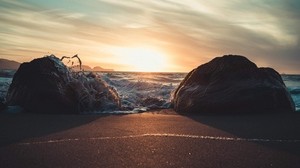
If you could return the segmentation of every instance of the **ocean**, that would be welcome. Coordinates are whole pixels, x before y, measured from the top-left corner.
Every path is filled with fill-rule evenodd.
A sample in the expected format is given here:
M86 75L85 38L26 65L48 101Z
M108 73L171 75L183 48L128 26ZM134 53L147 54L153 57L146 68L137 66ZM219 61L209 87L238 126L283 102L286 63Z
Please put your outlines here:
M183 80L187 73L153 73L131 72L98 72L97 75L102 79L110 86L115 88L119 95L121 99L121 103L124 111L113 111L107 113L134 113L141 112L153 109L158 109L169 108L170 104L170 99L172 91L176 89L181 81ZM296 111L300 111L300 75L282 75L282 78L290 93L295 103L296 107ZM5 96L8 90L9 86L12 81L13 72L8 73L8 75L0 77L0 101L5 100ZM94 111L94 113L99 113L101 112Z
M291 95L296 107L296 111L300 112L300 75L281 75L283 80Z

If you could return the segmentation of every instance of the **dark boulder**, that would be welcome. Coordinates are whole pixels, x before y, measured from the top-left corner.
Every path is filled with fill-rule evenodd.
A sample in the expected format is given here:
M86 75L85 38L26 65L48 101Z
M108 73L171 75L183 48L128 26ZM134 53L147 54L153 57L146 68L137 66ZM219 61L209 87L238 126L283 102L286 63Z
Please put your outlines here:
M103 87L95 89L96 83L104 85L101 80L96 80L93 78L86 77L83 73L81 74L70 71L58 58L53 55L36 59L28 63L23 63L14 75L13 80L9 88L6 99L8 105L18 105L24 108L25 111L36 113L57 113L61 114L74 113L79 113L91 110L107 110L100 107L104 107L103 102L101 98L106 97L105 101L109 101L115 109L119 107L118 96L112 95L111 91L108 87ZM98 95L97 100L94 95ZM94 109L96 106L100 109ZM98 92L93 94L90 92ZM92 85L90 81L94 82ZM105 94L104 96L99 94Z
M293 101L280 75L273 68L259 68L245 57L236 55L226 55L222 57L217 57L207 63L200 66L188 73L188 74L175 91L172 96L172 105L177 112L184 113L241 113L286 112L294 112L295 106Z
M2 102L0 102L0 112L6 108L6 105Z

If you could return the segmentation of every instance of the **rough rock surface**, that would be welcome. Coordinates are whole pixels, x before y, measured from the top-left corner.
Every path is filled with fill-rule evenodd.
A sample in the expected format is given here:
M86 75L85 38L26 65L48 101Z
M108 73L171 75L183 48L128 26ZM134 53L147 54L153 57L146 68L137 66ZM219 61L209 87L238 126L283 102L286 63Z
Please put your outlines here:
M0 112L6 108L6 105L2 102L0 102Z
M72 72L55 56L52 55L36 59L28 63L23 63L14 75L12 83L9 88L6 99L8 105L18 105L24 108L26 111L36 113L80 113L93 110L101 111L113 108L118 108L120 104L118 99L118 95L110 88L106 87L102 80L89 77L83 74Z
M281 77L278 72L271 68L259 68L245 57L236 55L226 55L222 57L217 57L205 64L201 65L190 72L188 74L175 91L172 96L172 105L175 111L182 113L259 113L268 112L272 113L277 112L294 112L295 106L293 101Z

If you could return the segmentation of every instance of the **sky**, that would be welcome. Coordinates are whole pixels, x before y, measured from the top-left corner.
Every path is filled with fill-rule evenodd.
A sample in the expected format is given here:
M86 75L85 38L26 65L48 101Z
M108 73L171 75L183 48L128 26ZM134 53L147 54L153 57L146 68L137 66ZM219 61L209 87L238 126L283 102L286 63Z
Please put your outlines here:
M202 0L93 0L0 0L0 58L25 62L45 55L54 54L58 57L78 54L83 62L91 67L98 66L123 71L154 71L177 72L187 72L200 65L209 61L215 57L230 54L243 55L261 67L271 67L281 73L300 74L300 0L216 0L212 1Z

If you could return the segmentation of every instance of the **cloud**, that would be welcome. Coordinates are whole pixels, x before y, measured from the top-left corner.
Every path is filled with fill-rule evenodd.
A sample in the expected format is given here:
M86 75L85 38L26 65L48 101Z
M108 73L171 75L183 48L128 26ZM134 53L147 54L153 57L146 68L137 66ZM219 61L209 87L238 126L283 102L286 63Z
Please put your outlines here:
M299 53L299 11L299 6L297 1L234 1L227 2L187 1L148 1L146 2L134 1L136 3L130 3L131 7L143 8L151 20L153 29L146 31L147 37L156 39L162 43L176 58L178 64L183 62L190 67L195 66L207 61L215 56L230 53L242 54L257 62L261 66L272 66L277 67L281 71L299 72L299 56L296 54ZM115 5L118 2L114 1Z
M120 64L110 49L116 47L133 47L140 44L154 46L168 54L171 59L170 71L187 71L217 56L230 53L246 55L261 66L269 66L274 67L281 72L300 73L299 64L300 42L300 2L293 0L282 1L278 0L258 0L248 1L244 0L224 1L198 1L194 0L180 1L161 0L143 1L134 0L128 1L106 0L92 0L82 1L76 0L71 3L67 1L50 1L45 4L31 0L29 2L0 0L0 46L1 44L0 55L7 55L11 58L21 57L25 60L33 57L28 55L39 56L43 51L65 55L77 53L82 54L86 60L97 60L108 65L109 59L115 62L117 68Z

